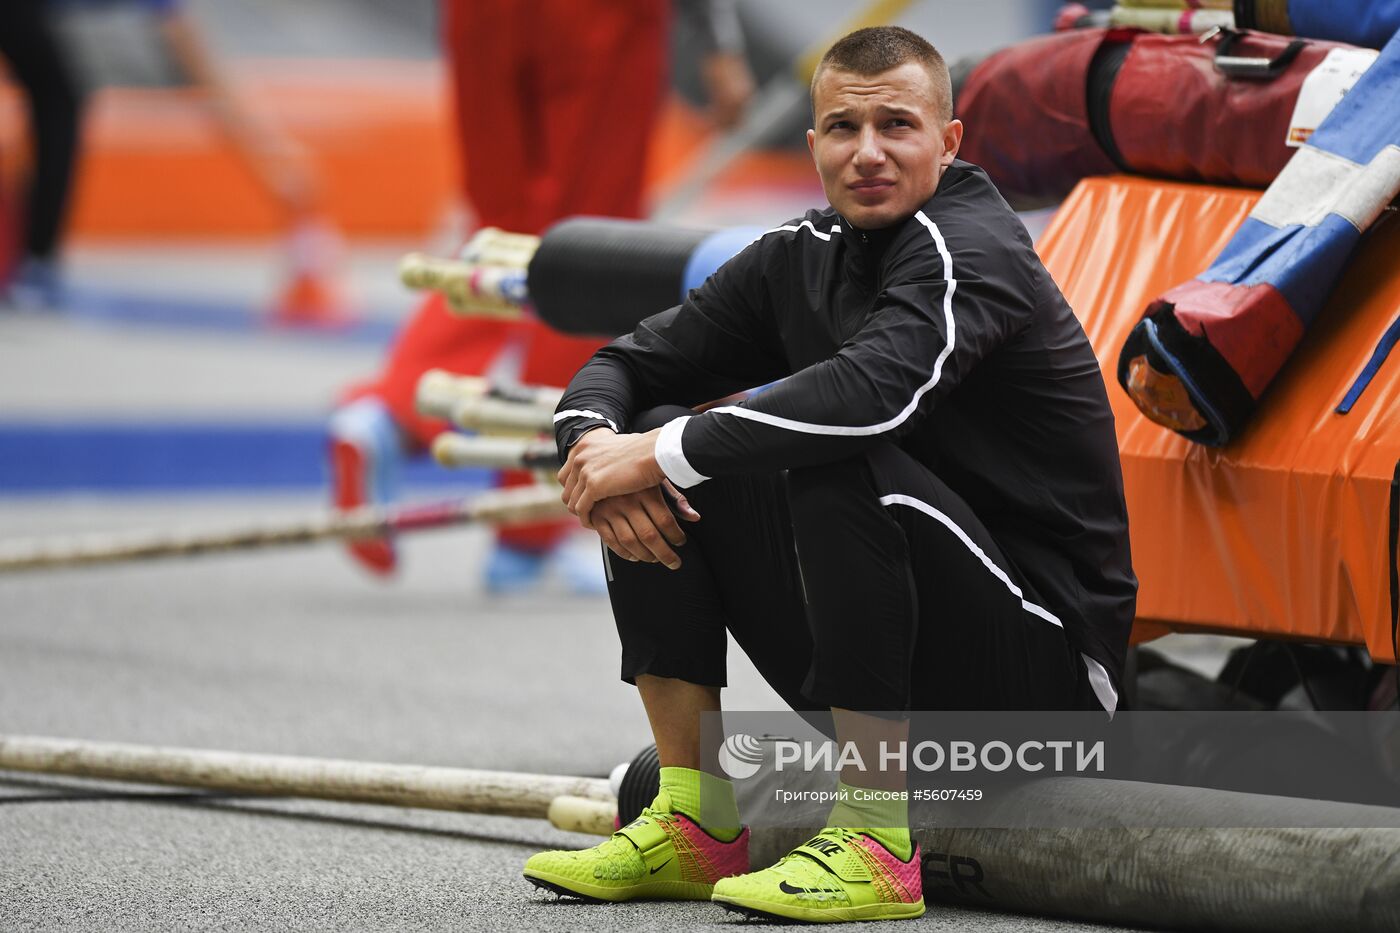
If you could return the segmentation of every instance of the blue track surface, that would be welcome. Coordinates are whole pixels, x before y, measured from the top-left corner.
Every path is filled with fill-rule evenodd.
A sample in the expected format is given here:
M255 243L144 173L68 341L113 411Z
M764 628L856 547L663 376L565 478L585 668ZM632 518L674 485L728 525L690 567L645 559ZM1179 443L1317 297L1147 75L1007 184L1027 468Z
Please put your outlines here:
M213 490L260 491L325 487L325 429L322 423L262 424L206 424L151 421L118 425L70 422L0 423L0 495L36 495L78 491L136 493ZM447 470L424 458L405 466L402 478L405 486L480 490L488 484L489 470Z
M151 414L117 424L62 418L0 420L0 496L42 495L69 492L98 492L106 494L201 491L227 492L314 489L326 487L325 421L228 420L213 413L207 422ZM388 346L398 325L384 318L325 327L277 325L263 310L252 305L175 296L154 296L72 287L64 293L64 317L101 324L181 332L268 333L280 338ZM486 487L490 474L485 470L445 470L425 458L404 465L402 485L470 490Z

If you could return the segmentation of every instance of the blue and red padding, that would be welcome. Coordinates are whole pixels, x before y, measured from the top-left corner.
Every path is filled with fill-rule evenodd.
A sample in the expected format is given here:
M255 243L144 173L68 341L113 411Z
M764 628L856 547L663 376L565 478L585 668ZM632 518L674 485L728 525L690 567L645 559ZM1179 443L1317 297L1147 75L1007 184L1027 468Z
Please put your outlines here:
M1149 418L1201 443L1216 446L1226 444L1242 431L1266 390L1328 301L1363 235L1400 191L1400 36L1394 36L1379 57L1288 164L1211 267L1195 279L1170 290L1152 303L1125 343L1117 365L1119 382Z
M1382 48L1400 28L1400 0L1236 0L1234 5L1236 26L1281 34L1345 42L1370 48Z

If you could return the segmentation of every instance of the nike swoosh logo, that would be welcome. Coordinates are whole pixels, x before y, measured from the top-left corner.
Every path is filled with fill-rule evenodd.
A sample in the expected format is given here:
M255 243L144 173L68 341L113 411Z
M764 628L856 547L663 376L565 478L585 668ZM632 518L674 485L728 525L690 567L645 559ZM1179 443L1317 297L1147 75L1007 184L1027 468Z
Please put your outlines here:
M779 890L790 895L795 895L813 893L807 889L796 887L789 884L785 881L781 881L779 885Z
M668 858L666 862L664 862L660 865L654 868L650 869L650 874L654 875L668 864L672 859Z

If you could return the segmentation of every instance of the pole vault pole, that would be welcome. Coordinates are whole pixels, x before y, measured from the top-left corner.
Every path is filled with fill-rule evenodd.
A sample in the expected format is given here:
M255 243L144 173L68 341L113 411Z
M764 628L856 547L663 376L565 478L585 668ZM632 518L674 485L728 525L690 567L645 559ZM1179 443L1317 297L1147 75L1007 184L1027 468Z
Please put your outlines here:
M467 499L393 508L367 507L343 513L330 513L239 528L202 531L164 531L63 540L9 542L0 547L0 574L18 571L189 556L226 551L250 550L310 543L323 540L382 536L391 533L439 528L471 523L521 523L565 515L558 486L536 486L487 492Z
M171 785L268 796L288 796L544 819L556 798L573 798L605 805L614 800L606 779L269 755L16 735L0 735L0 769L152 784Z

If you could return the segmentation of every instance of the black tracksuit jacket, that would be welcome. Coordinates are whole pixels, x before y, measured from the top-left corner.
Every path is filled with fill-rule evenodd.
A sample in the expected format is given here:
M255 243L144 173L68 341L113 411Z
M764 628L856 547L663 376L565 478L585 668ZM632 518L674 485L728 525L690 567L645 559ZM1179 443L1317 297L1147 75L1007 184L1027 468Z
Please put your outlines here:
M767 232L722 266L679 306L654 315L600 351L571 381L555 420L561 456L583 432L603 424L625 432L632 415L663 403L692 406L781 379L778 384L736 405L718 407L664 429L657 459L676 484L686 487L709 477L794 468L853 457L876 444L893 442L924 464L968 503L1051 612L1059 616L1074 647L1105 665L1116 688L1121 680L1137 585L1131 566L1126 510L1113 419L1100 369L1084 331L1034 251L1027 232L980 168L958 160L944 172L935 195L911 218L883 230L860 232L829 208Z

